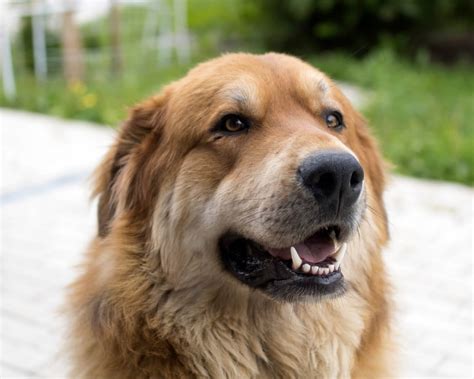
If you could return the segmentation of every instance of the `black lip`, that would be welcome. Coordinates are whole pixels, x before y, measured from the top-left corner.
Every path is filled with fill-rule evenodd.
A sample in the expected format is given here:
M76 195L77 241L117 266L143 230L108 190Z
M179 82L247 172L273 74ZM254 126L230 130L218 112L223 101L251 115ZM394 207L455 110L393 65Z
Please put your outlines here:
M333 297L342 294L345 289L344 278L341 272L337 271L325 276L317 276L296 272L291 269L291 261L285 261L272 256L259 244L240 236L228 232L219 241L219 245L222 261L226 270L241 282L251 287L262 291L274 299L286 301L315 300L329 296Z

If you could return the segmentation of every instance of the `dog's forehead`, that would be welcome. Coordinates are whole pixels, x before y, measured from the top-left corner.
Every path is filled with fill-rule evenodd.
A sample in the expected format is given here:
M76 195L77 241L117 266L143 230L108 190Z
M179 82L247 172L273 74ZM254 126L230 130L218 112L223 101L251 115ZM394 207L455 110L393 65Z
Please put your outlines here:
M215 120L225 114L236 113L261 121L266 118L273 121L304 114L300 111L314 113L326 108L341 109L341 102L337 90L334 90L334 85L326 75L299 59L281 54L271 54L262 55L240 54L230 54L201 64L192 70L175 85L172 99L169 113L181 118L187 117L190 133L206 133L209 120ZM193 112L181 112L182 108L188 110L192 107Z
M256 80L251 75L241 74L239 77L229 82L225 83L218 93L218 97L227 100L234 101L240 103L253 103L258 102L259 97L259 86Z
M313 95L317 94L323 96L328 94L330 90L331 86L329 79L325 75L319 71L315 69L306 69L298 72L298 77L296 82L302 92L308 95Z
M331 108L340 109L342 105L341 98L339 91L333 82L324 74L316 69L313 68L305 70L301 70L298 74L298 79L294 81L297 88L297 94L300 99L309 106L309 108L314 110L322 108Z
M259 83L258 78L248 73L241 73L238 77L223 84L222 88L219 90L217 95L218 101L223 101L229 103L236 103L240 109L245 109L253 113L257 113L264 108L268 98L268 93Z
M286 97L288 94L295 95L304 102L319 103L330 99L332 84L329 78L317 69L295 58L277 54L270 54L270 58L266 54L256 61L253 66L245 65L245 69L240 70L231 80L227 75L218 94L218 98L225 101L235 102L247 109L262 109L270 98Z
M307 63L300 60L300 59L282 54L269 53L261 56L261 60L267 64L272 66L272 69L281 75L287 77L290 85L298 87L298 89L311 94L323 94L327 93L331 86L330 79L320 71Z

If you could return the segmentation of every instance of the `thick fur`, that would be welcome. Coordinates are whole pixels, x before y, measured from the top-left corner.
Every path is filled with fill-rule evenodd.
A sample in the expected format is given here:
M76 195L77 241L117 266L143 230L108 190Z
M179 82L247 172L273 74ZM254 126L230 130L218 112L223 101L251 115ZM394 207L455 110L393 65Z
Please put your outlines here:
M95 195L99 197L98 233L89 247L81 276L72 285L67 305L71 328L68 350L71 354L74 378L176 378L199 377L222 378L379 378L391 376L392 346L390 327L390 291L380 251L388 237L386 217L382 197L384 186L384 168L374 140L369 134L363 119L326 75L295 58L278 54L230 54L198 66L184 78L168 86L157 95L135 107L96 173ZM293 240L301 230L277 220L276 212L289 212L284 199L297 190L293 182L295 167L307 153L321 149L340 149L351 152L358 158L365 171L365 209L357 232L351 238L343 267L348 289L343 296L308 302L278 302L240 283L223 269L217 249L217 240L226 229L233 228L259 241L274 241L283 247L286 233L271 234L273 229L285 229ZM232 111L251 115L260 126L241 136L217 137L209 131L221 114ZM342 110L347 128L341 133L328 130L319 114L325 104Z

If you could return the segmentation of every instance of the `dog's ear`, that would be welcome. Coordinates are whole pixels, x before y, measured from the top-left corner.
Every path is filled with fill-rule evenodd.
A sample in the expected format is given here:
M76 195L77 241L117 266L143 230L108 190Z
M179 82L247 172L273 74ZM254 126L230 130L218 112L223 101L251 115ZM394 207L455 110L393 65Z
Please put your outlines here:
M95 185L93 196L98 196L99 200L98 207L98 235L102 237L107 236L111 222L115 215L118 203L118 199L116 195L116 188L117 180L133 154L142 144L148 138L152 138L155 142L160 140L165 121L166 105L171 92L171 87L167 87L160 94L149 99L133 107L129 113L128 119L124 122L120 128L115 142L109 150L101 163L94 173Z

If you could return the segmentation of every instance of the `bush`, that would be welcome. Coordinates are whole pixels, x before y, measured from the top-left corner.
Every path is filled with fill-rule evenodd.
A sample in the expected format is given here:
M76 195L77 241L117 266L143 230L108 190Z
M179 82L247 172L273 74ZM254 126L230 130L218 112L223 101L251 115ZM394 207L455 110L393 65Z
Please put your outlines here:
M388 0L275 0L246 0L243 11L254 27L269 47L273 49L295 52L343 49L352 53L361 53L381 44L390 44L398 50L406 52L423 45L428 34L435 30L472 30L474 3L469 1L457 1L435 0L428 1Z

